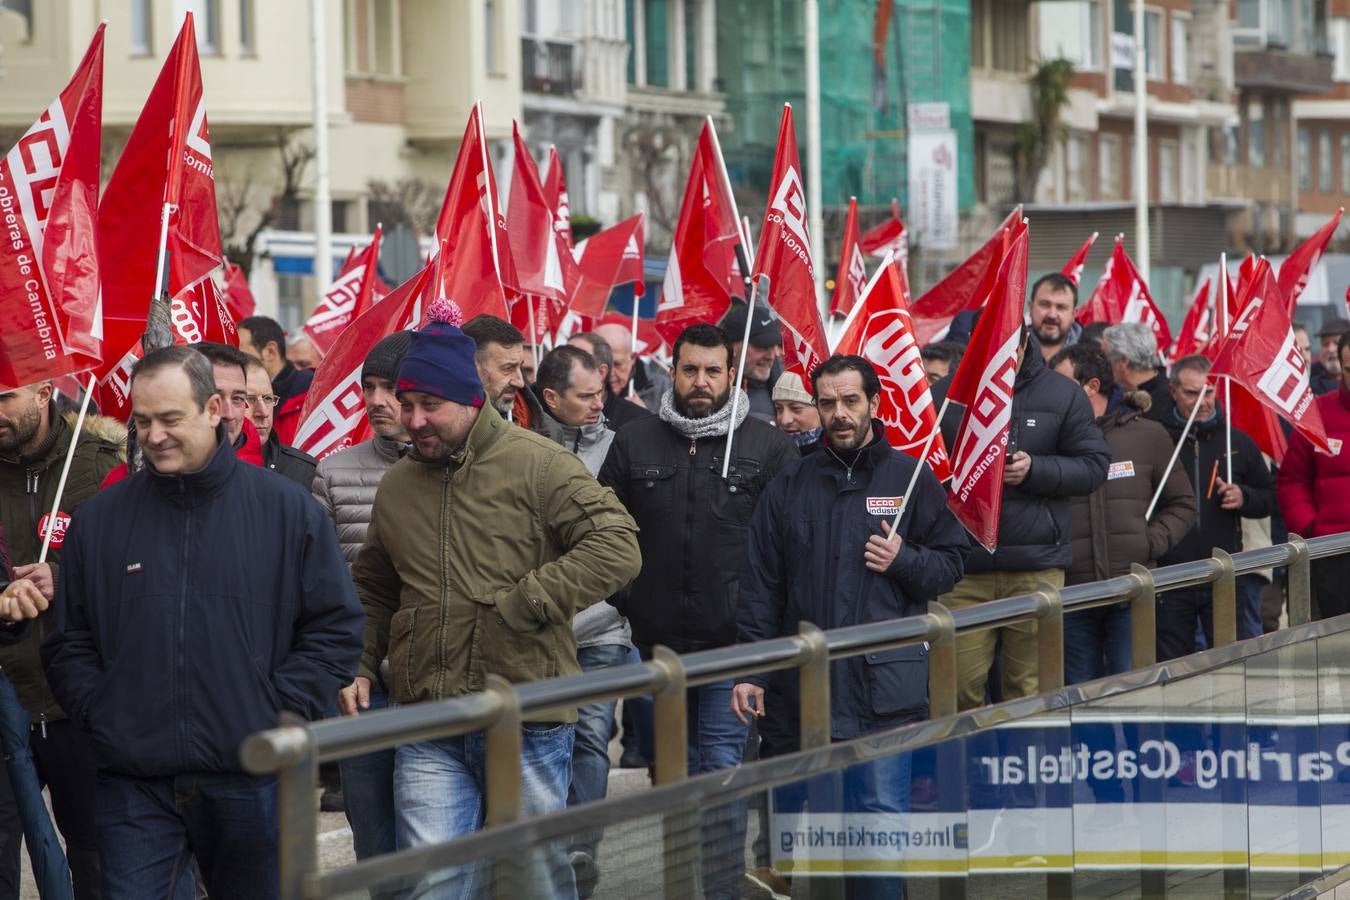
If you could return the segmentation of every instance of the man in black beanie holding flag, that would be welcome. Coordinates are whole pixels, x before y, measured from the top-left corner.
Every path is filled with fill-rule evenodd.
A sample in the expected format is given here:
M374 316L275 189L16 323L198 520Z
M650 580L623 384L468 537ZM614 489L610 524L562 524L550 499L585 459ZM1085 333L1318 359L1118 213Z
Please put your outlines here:
M430 325L413 335L395 382L403 427L413 442L410 453L387 470L376 497L365 542L352 571L368 620L359 676L340 701L344 712L358 711L388 656L390 701L401 704L431 701L482 691L489 672L516 683L579 673L571 621L578 610L623 588L641 568L635 524L611 491L599 485L574 455L548 439L508 424L487 401L474 362L475 342L461 331L458 307L442 299L429 308ZM485 742L482 733L404 745L396 751L394 786L397 848L401 849L439 842L479 829L484 823ZM532 817L564 809L570 776L575 710L562 721L526 722L522 730L522 814ZM574 897L576 889L562 844L554 841L520 859L521 892L540 897ZM480 873L471 865L429 874L425 887L437 885L436 894L471 895Z

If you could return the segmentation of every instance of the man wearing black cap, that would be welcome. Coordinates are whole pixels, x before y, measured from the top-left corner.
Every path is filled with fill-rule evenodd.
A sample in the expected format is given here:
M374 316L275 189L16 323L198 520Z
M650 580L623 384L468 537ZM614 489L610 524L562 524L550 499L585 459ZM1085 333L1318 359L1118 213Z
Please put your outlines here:
M323 458L318 465L311 490L335 526L343 557L350 566L364 542L377 489L386 471L408 450L408 439L400 420L400 407L394 392L396 373L411 340L411 331L399 331L378 342L367 355L362 368L361 383L366 415L376 437ZM355 854L359 860L395 851L393 781L395 753L392 749L339 761L346 814L352 830ZM383 664L362 709L380 709L388 707L388 689L384 682L385 668Z
M749 344L742 383L750 399L749 415L772 424L775 420L775 410L772 396L773 388L783 368L778 358L782 342L781 329L771 313L760 308L756 310L750 326ZM733 358L739 363L746 323L747 307L737 303L724 317L722 327L733 342Z
M575 455L548 439L506 422L487 398L475 364L475 341L458 328L460 313L450 301L438 300L427 310L432 323L414 334L394 381L403 425L412 442L409 454L388 469L377 493L364 543L351 570L366 614L365 648L356 680L339 698L343 713L359 713L388 657L390 701L401 704L428 702L482 691L491 675L517 683L580 673L572 624L575 613L623 588L641 569L635 524L611 491L599 485ZM395 836L398 849L443 842L484 825L485 744L482 733L405 744L397 749L394 780ZM576 710L563 710L547 721L524 722L521 736L522 814L533 817L564 809L570 777ZM519 858L520 896L576 897L575 880L560 840L544 844ZM477 866L471 864L427 875L426 888L436 884L436 896L473 896Z

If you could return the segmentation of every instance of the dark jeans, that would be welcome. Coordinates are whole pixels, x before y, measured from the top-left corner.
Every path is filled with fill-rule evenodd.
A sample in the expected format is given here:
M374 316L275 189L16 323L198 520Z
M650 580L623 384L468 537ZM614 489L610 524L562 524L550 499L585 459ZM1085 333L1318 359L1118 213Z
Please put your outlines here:
M1213 646L1213 604L1210 584L1193 587L1169 590L1158 595L1156 603L1156 655L1159 662L1185 656L1197 651L1196 635L1198 621L1208 646Z
M64 840L76 900L98 900L103 894L101 884L99 830L96 823L96 764L88 736L67 719L43 724L30 730L29 743L40 781L48 788L56 824Z
M6 871L4 898L18 897L18 849L20 836L26 843L35 880L41 900L70 900L74 896L70 869L42 794L42 785L30 745L30 716L22 706L9 680L0 673L0 747L4 754L7 776L0 781L5 789L3 799L7 813L15 814L12 831L7 827L0 831L4 841L3 859L6 867L13 865L12 874Z
M1350 612L1350 556L1336 556L1311 561L1310 578L1316 614L1319 619L1329 618Z
M355 856L360 861L396 850L395 834L394 774L396 750L390 749L340 760L339 765L346 817L352 831ZM388 708L388 696L372 685L369 712ZM375 892L375 898L394 897L398 894Z
M1236 609L1237 639L1242 640L1260 636L1264 633L1261 616L1261 607L1262 593L1269 582L1255 573L1236 576Z
M101 856L104 896L110 900L154 898L193 900L197 893L193 864L194 857L209 897L239 900L272 900L279 897L277 779L222 773L191 774L145 779L100 773L97 784L98 845Z
M1114 674L1131 671L1132 663L1132 640L1130 608L1128 602L1073 612L1064 616L1063 640L1065 684L1077 684Z
M608 746L614 727L616 700L579 707L572 756L572 775L566 804L570 807L602 799L606 796L610 762ZM577 657L580 667L586 672L628 664L631 648L625 644L603 644L578 648ZM602 832L597 831L573 834L569 842L569 851L583 851L594 857Z

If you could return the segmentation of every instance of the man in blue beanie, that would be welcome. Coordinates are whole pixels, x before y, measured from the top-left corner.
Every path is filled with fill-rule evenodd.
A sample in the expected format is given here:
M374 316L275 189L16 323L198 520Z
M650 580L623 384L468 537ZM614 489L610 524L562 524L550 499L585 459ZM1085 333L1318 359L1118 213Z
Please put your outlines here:
M429 309L430 325L413 335L395 381L403 426L412 442L411 452L388 470L379 488L365 542L354 563L353 576L367 616L365 650L355 683L343 692L342 708L357 712L387 655L389 701L403 705L482 691L489 672L516 683L579 673L571 621L580 609L623 588L641 569L635 523L609 489L601 487L572 453L545 438L507 423L486 399L474 362L475 342L461 331L457 306L439 300ZM438 843L483 827L484 735L475 734L402 746L396 752L394 783L397 848ZM522 729L522 813L531 817L564 809L570 779L575 710L562 721L525 722ZM562 844L554 842L528 853L512 871L522 880L513 895L575 897L575 883ZM425 897L472 897L479 872L471 865L427 875Z

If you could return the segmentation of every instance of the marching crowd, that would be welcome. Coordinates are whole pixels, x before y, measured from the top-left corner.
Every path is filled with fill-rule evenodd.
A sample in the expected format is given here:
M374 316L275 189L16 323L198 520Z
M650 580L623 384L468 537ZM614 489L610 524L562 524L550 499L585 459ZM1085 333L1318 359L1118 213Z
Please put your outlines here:
M290 446L313 372L288 362L282 328L263 316L240 321L240 348L208 343L151 351L133 369L131 426L91 416L76 435L72 403L44 382L0 394L0 737L9 777L0 779L0 900L17 897L21 839L45 898L276 897L278 838L276 783L241 771L238 746L287 711L312 720L478 692L492 674L516 683L623 665L665 646L681 653L793 634L804 621L828 629L924 613L932 600L956 609L1052 585L1083 583L1150 567L1350 528L1350 460L1319 454L1296 432L1278 474L1244 432L1227 428L1205 356L1185 356L1164 372L1147 325L1078 326L1076 283L1052 274L1034 284L1019 347L996 551L980 548L948 509L945 486L920 462L893 449L877 414L884 381L861 356L831 356L807 376L784 370L781 333L772 317L738 306L721 325L692 324L671 347L669 367L634 355L629 330L610 323L545 352L527 379L532 349L511 323L485 315L462 324L452 303L434 303L427 327L386 337L366 357L360 381L373 438L317 461ZM470 734L342 761L340 787L358 859L445 840L484 826L485 739ZM534 816L605 797L612 739L621 729L628 758L651 759L650 716L642 702L606 702L521 728L523 812ZM689 690L689 772L708 772L796 750L796 676L779 672ZM848 740L927 717L926 649L916 646L831 663L832 738ZM1038 693L1036 625L1022 623L958 640L959 703L963 709ZM780 894L784 886L760 853L746 872L746 809L730 806L705 818L702 893L737 898L745 884ZM1129 612L1123 603L1066 616L1065 677L1072 684L1131 668ZM1324 326L1315 360L1306 330L1295 326L1328 434L1350 440L1350 321ZM520 859L538 896L589 897L597 887L601 833L577 834ZM1158 596L1157 659L1177 658L1213 643L1211 589L1203 585ZM1282 573L1239 578L1239 638L1279 627ZM973 324L964 313L920 361L937 401L944 397ZM1322 617L1346 612L1345 562L1313 563L1314 606ZM435 874L430 896L469 897L487 876L473 866ZM869 811L902 810L907 786L876 782L859 788ZM849 896L895 896L884 880L858 878ZM57 516L49 515L70 443L77 442ZM941 425L951 447L961 414L951 406ZM45 786L64 852L42 801ZM52 553L38 562L47 529Z

